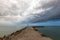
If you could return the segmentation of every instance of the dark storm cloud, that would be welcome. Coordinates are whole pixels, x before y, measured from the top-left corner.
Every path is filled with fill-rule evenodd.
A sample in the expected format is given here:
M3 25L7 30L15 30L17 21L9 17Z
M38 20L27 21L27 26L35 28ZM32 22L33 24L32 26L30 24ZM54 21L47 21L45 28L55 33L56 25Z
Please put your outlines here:
M35 16L35 19L32 20L32 22L37 22L41 21L39 22L43 21L54 20L60 19L60 0L56 0L52 2L50 2L48 3L43 5L43 6L35 8L37 9L35 10L40 10L42 8L43 9L47 9L51 7L53 8L49 10L46 10L40 13ZM43 15L43 13L44 13L44 14Z
M55 19L60 19L60 0L8 0L10 1L7 0L3 1L5 0L1 0L0 3L0 21L2 19L3 20L7 20L7 19L11 20L15 20L18 21L16 19L20 20L20 21L24 20L22 21L29 21L34 22L45 21ZM14 17L17 16L19 17L15 17L17 18ZM19 16L17 15L21 15ZM2 2L3 2L3 3L2 4ZM5 16L7 17L4 17ZM9 18L9 16L10 16L10 17Z

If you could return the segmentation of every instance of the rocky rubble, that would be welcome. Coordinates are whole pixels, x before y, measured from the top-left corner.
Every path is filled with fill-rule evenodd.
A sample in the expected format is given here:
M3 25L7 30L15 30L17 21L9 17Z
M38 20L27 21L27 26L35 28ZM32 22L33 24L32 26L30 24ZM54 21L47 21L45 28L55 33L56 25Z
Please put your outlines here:
M2 38L0 38L0 40L53 40L51 38L46 36L41 33L38 32L37 29L36 29L33 27L28 27L26 28L25 28L21 30L19 30L7 36L5 36Z

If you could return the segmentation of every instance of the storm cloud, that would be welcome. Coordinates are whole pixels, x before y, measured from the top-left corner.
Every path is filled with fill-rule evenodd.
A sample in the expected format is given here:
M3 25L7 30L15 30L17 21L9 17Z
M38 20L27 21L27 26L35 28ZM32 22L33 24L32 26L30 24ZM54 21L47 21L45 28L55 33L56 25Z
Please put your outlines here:
M44 21L56 19L60 19L60 0L0 0L0 21L11 21L9 22L16 21L25 22L29 21L34 22L38 22L41 21L39 22Z

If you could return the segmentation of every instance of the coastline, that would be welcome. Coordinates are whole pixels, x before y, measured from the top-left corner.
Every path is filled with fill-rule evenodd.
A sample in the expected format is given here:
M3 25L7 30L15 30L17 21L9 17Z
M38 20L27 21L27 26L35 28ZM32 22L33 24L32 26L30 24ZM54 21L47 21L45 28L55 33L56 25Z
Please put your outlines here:
M7 36L5 36L2 38L0 38L0 40L53 40L51 38L47 36L42 33L38 32L37 28L35 27L26 27L13 33Z

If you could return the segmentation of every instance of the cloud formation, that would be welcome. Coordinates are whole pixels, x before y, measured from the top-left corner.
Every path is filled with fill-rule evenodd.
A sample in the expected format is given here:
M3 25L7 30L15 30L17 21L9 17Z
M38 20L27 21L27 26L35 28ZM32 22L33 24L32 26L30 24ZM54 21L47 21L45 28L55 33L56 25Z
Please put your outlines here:
M0 0L0 21L8 21L12 22L17 21L24 22L31 21L31 22L44 21L54 19L60 19L60 0Z

